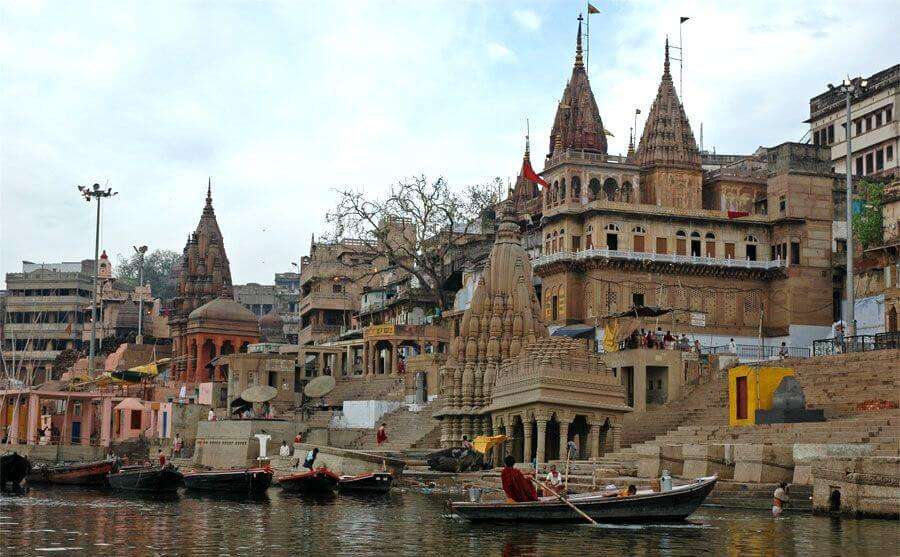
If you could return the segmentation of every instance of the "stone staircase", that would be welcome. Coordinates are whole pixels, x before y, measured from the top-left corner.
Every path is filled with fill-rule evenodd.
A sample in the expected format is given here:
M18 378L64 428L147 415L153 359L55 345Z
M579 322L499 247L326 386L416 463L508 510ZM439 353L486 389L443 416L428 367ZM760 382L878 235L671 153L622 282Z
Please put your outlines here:
M385 423L389 439L379 447L375 442L375 430L365 430L349 447L354 449L374 451L401 452L412 449L437 449L440 445L440 423L432 415L442 407L442 401L436 400L425 405L417 412L411 411L405 406L383 416L379 421Z
M328 405L335 406L349 400L403 400L406 393L402 377L378 376L377 377L344 379L337 381L335 387L325 398Z

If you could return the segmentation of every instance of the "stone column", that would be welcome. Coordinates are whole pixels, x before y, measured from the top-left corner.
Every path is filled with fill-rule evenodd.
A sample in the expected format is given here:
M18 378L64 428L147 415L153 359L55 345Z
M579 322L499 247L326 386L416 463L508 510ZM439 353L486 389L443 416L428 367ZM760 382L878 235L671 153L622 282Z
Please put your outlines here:
M113 406L111 397L103 397L101 400L101 405L100 444L105 447L109 447L111 443L112 421L112 410Z
M507 438L507 440L502 443L502 452L501 465L503 465L503 461L505 458L505 456L512 453L514 445L513 438L513 426L510 424L506 424L504 427L505 431L504 432Z
M450 417L444 417L441 421L441 446L444 448L450 448L450 432L451 428L450 423Z
M571 422L563 421L559 421L559 453L560 459L564 461L566 458L567 452L568 430Z
M38 394L30 394L28 397L28 406L26 428L26 444L35 446L38 427L40 404L40 399Z
M6 429L8 425L7 420L8 396L0 396L0 439L6 435Z
M9 432L8 439L9 444L18 444L19 440L21 403L20 397L16 396L13 402L12 411L12 420L10 424L12 428Z
M524 445L523 458L525 463L531 462L532 436L531 421L525 423L523 428L524 434Z
M82 435L81 442L82 445L89 445L92 436L93 428L93 405L91 400L88 399L84 401L82 420L81 435Z
M612 452L618 452L621 447L621 425L617 424L611 424Z
M399 349L397 341L391 343L390 355L391 359L390 374L395 377L398 373L398 363Z
M545 463L546 441L546 434L547 420L537 420L537 448L536 457L538 463Z
M598 459L600 456L600 450L599 427L595 422L590 425L589 441L590 451L590 459Z

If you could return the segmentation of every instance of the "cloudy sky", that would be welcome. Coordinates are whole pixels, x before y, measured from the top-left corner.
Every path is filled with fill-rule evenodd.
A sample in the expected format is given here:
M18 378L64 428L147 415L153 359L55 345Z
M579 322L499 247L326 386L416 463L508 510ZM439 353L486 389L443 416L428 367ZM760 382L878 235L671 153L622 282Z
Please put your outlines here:
M214 202L235 282L268 282L309 250L310 235L322 229L323 214L333 202L332 187L351 185L376 194L398 178L418 174L445 176L455 186L515 175L520 164L526 116L531 121L534 166L541 166L556 105L572 69L577 14L584 2L439 2L435 1L327 2L42 2L31 0L0 3L0 273L20 271L22 261L70 261L93 256L93 212L76 192L76 184L107 183L120 194L105 205L102 246L113 256L130 253L133 244L180 251L200 216L208 177L212 177ZM590 79L605 125L614 134L609 151L624 153L634 108L647 112L659 82L666 33L677 43L679 15L692 17L684 26L684 97L696 136L703 122L705 147L735 154L804 137L809 98L846 74L868 75L898 62L897 0L840 2L595 1L602 13L592 16Z

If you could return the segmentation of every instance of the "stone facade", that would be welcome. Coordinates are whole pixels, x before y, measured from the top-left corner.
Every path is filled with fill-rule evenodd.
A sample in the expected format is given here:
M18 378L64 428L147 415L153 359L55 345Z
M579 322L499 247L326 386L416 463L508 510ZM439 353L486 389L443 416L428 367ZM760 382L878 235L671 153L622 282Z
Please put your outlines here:
M227 371L222 362L217 362L216 358L239 352L246 352L247 346L259 341L259 325L255 315L239 303L229 298L217 298L191 312L188 317L183 340L186 351L186 370L178 376L181 381L193 382L226 381Z

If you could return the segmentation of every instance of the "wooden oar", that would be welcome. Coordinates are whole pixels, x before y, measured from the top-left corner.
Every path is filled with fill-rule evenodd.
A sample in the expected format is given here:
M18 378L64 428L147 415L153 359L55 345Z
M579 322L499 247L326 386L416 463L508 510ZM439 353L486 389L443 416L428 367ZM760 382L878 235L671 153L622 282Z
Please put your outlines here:
M536 479L532 477L531 481L542 488L552 493L563 502L573 509L581 516L594 525L597 525L597 522L584 512L578 508L562 495L544 484Z

